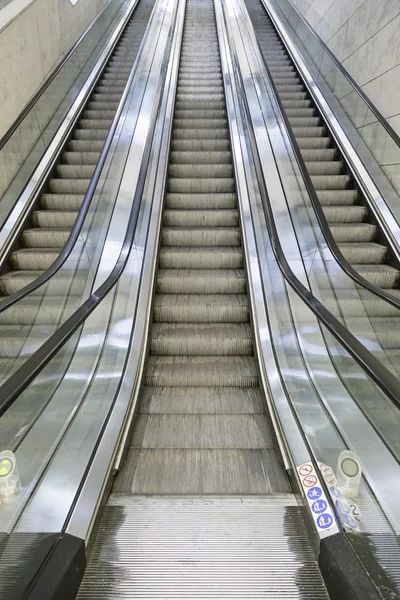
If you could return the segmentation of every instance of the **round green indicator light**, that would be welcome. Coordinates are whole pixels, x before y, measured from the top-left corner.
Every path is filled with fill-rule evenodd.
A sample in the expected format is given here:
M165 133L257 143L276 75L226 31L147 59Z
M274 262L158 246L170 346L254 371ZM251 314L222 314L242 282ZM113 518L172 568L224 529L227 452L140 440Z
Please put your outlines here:
M353 458L345 457L341 462L341 468L344 474L348 477L357 477L360 471L360 469L358 464Z
M14 463L8 458L4 458L0 460L0 477L5 477L9 475L12 471L14 466Z

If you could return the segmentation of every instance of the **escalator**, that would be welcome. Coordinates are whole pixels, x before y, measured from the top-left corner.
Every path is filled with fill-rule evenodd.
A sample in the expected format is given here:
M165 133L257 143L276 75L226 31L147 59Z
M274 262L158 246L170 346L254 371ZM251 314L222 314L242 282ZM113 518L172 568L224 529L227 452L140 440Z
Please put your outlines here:
M250 597L280 598L327 598L327 594L305 526L304 517L289 484L262 389L255 352L229 136L213 0L188 0L186 11L172 137L167 186L147 362L136 420L127 447L125 460L93 536L91 557L77 598L110 598Z
M400 299L400 271L399 266L382 231L375 220L367 201L358 187L342 155L279 35L260 0L246 0L245 2L260 48L270 72L326 218L334 238L342 254L360 275L373 284L390 292L395 298ZM384 350L384 355L380 354L380 359L398 376L400 372L399 340L397 334L399 322L398 308L370 294L362 299L377 340ZM343 316L349 329L364 341L371 335L370 323L360 317L360 301L356 293L346 299L346 305L339 317ZM329 309L337 314L338 308L328 299Z
M32 212L21 233L16 247L14 247L0 276L0 302L37 278L56 260L65 244L74 224L126 85L154 5L154 0L140 0L120 38L82 113L45 186L40 195ZM18 356L29 354L42 344L48 335L48 327L56 326L62 315L69 283L56 276L47 286L46 309L38 316L41 305L37 295L31 294L0 314L1 337L0 346L0 378L4 379L18 364ZM30 339L28 349L24 343L29 334ZM80 299L79 294L83 289L76 290L78 304Z

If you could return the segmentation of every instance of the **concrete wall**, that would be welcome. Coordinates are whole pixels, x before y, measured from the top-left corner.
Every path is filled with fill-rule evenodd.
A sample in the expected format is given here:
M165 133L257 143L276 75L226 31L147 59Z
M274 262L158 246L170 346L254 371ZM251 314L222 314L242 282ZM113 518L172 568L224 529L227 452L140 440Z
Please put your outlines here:
M51 70L62 58L109 0L80 0L73 6L69 0L12 0L0 12L0 55L1 59L0 70L0 137L4 134Z
M400 0L290 0L293 4L333 52L396 131L400 134ZM389 177L398 189L400 189L399 158L398 152L383 140L383 135L377 157ZM367 141L373 140L379 145L380 130L368 117L358 129ZM348 97L347 101L349 106L353 100Z

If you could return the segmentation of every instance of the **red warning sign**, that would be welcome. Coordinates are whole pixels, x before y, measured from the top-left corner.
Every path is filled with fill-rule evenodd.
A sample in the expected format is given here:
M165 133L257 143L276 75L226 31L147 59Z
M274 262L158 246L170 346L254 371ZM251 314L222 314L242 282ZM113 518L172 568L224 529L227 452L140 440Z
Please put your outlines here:
M311 464L305 464L300 467L299 468L299 473L301 476L305 476L311 474L313 470L313 468Z
M317 481L318 481L316 476L312 474L311 475L307 475L303 480L303 485L308 488L313 486L316 485Z
M322 463L320 463L320 468L324 475L327 476L333 476L333 470L329 466Z
M325 479L326 482L329 486L338 487L337 481L336 481L335 477L331 476L326 476Z

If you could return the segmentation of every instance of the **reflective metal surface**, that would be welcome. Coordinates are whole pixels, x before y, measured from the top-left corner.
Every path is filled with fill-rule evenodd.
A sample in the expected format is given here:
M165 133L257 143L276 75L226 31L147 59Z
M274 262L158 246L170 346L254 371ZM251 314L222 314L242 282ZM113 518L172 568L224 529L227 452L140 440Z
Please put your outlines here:
M94 543L92 556L78 595L78 600L103 598L108 599L160 598L164 599L189 598L217 599L222 598L252 599L257 598L276 600L277 596L284 599L324 599L328 597L313 551L304 541L307 535L303 512L291 495L277 495L266 497L223 498L175 497L144 497L121 494L112 494L100 522L100 534Z
M45 129L41 134L41 139L37 146L33 149L26 165L3 197L0 206L0 266L4 265L7 257L31 208L34 204L41 187L46 179L78 118L110 54L126 24L138 0L125 3L110 27L106 29L105 40L100 40L101 51L93 64L90 60L82 72L82 65L75 63L77 56L71 55L71 63L73 70L74 88ZM46 105L46 97L50 94L54 103L54 93L51 86L45 96L39 99L39 103ZM1 152L5 153L10 152L9 146L16 146L12 137ZM22 183L25 171L30 174L29 180ZM45 106L39 106L32 109L43 113ZM36 117L29 115L25 118L28 122ZM40 156L37 164L33 161ZM14 136L19 137L20 133L16 132ZM57 79L52 86L57 85ZM70 105L67 111L65 105ZM28 124L20 126L27 128Z
M161 220L172 123L185 5L184 1L178 4L174 37L158 121L154 138L151 163L143 202L149 207L147 239L143 243L144 254L142 270L140 274L141 280L137 282L137 310L135 316L135 325L129 345L126 367L121 375L122 379L113 411L86 480L68 524L67 532L88 540L94 523L107 479L112 468L119 468L122 455L135 411L143 367L146 356L147 333L151 311L149 300L153 293L154 277Z
M232 146L240 206L243 237L245 243L247 268L251 276L249 280L255 326L257 349L265 393L283 454L288 468L292 468L294 474L297 466L311 461L311 452L304 440L301 428L292 410L285 386L281 376L281 366L277 358L271 333L270 314L268 314L265 297L263 269L265 265L257 247L254 226L254 217L251 202L255 203L259 202L255 173L246 139L246 123L238 100L243 96L243 90L237 87L234 75L234 70L228 38L229 27L224 26L222 3L215 2L219 33L222 62L224 71L226 100L230 123ZM338 532L335 524L327 531L313 532L317 538ZM224 6L225 10L235 21L235 15L230 6ZM232 32L230 39L232 44L235 34ZM299 486L300 496L304 490Z
M130 261L116 289L105 300L100 309L91 315L79 335L75 335L66 349L53 359L40 377L41 382L49 372L56 381L56 389L44 397L38 381L34 381L17 403L13 405L14 412L4 416L2 422L7 424L7 418L21 419L29 406L36 406L37 412L26 431L21 431L16 453L22 480L22 489L8 505L0 508L1 529L11 531L16 519L52 458L52 463L36 492L31 496L29 507L23 514L14 533L38 531L60 531L69 512L89 460L96 447L99 434L108 418L126 359L134 316L131 300L136 295L146 237L151 202L143 202L135 245L130 255ZM167 54L176 3L160 1L151 22L145 50L141 56L137 72L138 79L132 85L129 117L122 121L120 135L116 137L116 144L120 152L115 152L115 171L123 171L126 162L130 165L132 160L135 167L126 170L111 220L95 281L96 289L115 263L115 252L120 247L137 182L137 166L141 161L149 127L158 109L158 89L163 83L162 70ZM62 494L57 495L59 481L63 481ZM114 174L111 168L107 174Z
M320 109L333 136L346 158L353 174L369 203L375 217L384 231L395 255L400 259L400 199L397 191L393 188L381 166L387 164L388 157L382 157L382 148L391 156L391 164L397 163L394 155L400 157L400 150L381 125L377 122L372 137L369 132L363 137L356 128L360 125L360 116L364 114L363 124L367 125L376 119L368 116L371 112L358 95L355 102L355 92L350 89L350 84L346 81L346 91L342 90L344 78L334 66L332 61L309 32L302 42L285 19L285 15L289 17L292 25L295 11L288 0L284 0L279 5L273 0L262 0L280 34L289 53L300 72L313 98Z
M317 461L331 467L334 473L340 450L348 448L355 451L362 463L364 476L357 502L360 512L353 524L357 530L371 535L376 543L375 534L385 534L392 542L392 548L396 548L395 536L399 530L399 513L397 499L400 482L399 464L387 446L389 440L380 435L365 416L362 404L364 391L370 386L370 401L383 406L385 401L373 384L353 386L351 395L347 387L346 372L352 362L352 377L362 381L363 375L355 364L337 344L332 345L332 337L322 330L315 318L283 280L266 234L263 208L255 191L250 204L258 257L250 257L250 264L259 260L265 301L268 308L270 330L265 332L265 338L271 338L281 380L310 449ZM241 2L223 4L231 46L235 50L244 86L243 94L249 101L252 123L262 161L266 183L285 250L292 269L308 286L307 265L299 250L297 236L287 209L287 192L291 190L282 174L283 190L276 174L277 158L280 173L285 161L286 146L272 109L260 68L256 58L258 49L247 14ZM389 572L392 583L396 586L396 571L393 567L389 553L374 546L374 558ZM341 517L341 526L346 530L352 529ZM332 362L332 356L341 356L341 361ZM247 165L250 179L252 166ZM247 138L245 128L242 137Z

